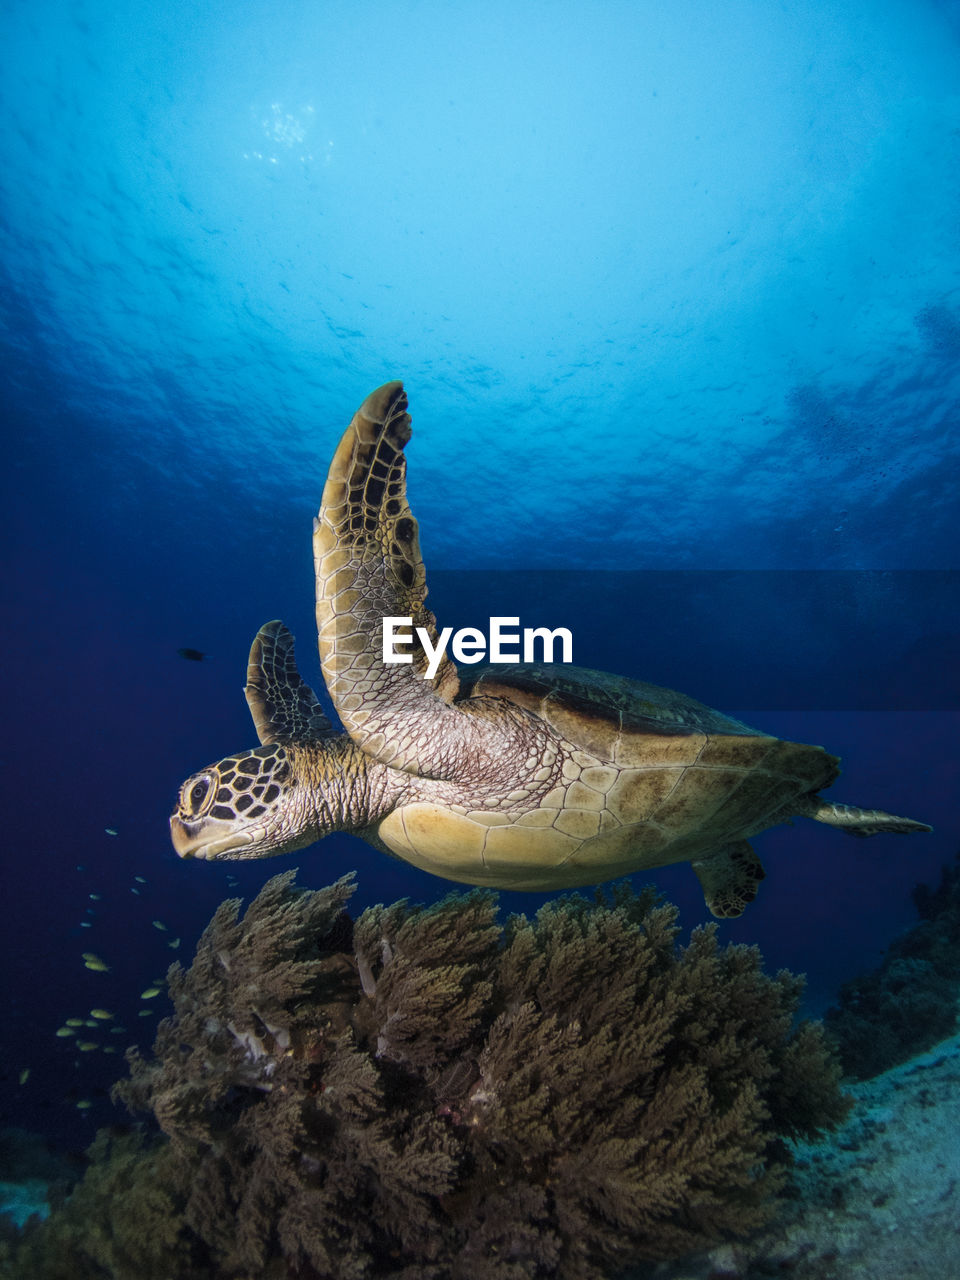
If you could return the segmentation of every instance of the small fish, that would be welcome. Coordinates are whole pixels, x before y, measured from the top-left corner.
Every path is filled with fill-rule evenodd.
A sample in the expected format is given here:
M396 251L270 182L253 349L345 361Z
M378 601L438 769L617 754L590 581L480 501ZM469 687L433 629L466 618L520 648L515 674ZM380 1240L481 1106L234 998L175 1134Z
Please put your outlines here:
M138 896L140 896L140 891L139 889L135 887L131 887L130 892Z
M158 920L152 921L153 926L159 930L163 931L167 931L167 926L162 922Z
M172 949L178 949L180 945L180 938L178 937L168 942L168 947Z
M83 921L85 922L81 922L80 927L88 928L92 928L92 923L87 921Z
M99 1025L93 1018L84 1020L83 1025L90 1028L95 1028Z
M103 1048L102 1052L109 1054L116 1054L117 1050L116 1046L112 1045L108 1045Z
M77 1109L84 1110L88 1109L92 1107L92 1102L85 1099L81 1099L75 1104Z
M118 830L111 827L104 828L106 834L114 837L118 835Z
M73 1026L62 1026L55 1033L57 1037L63 1038L75 1035L75 1030Z
M153 986L144 990L141 994L141 1000L153 999L160 994L161 988Z
M110 968L104 961L95 955L89 954L84 957L85 967L93 971L104 972L109 972Z
M152 1009L141 1009L138 1014L139 1017L149 1016L156 1011Z
M197 649L189 647L182 647L177 649L178 655L187 660L198 662L208 659L209 655L206 653Z
M111 1028L110 1029L111 1034L116 1034L114 1035L123 1034L126 1032L126 1028L122 1026L118 1025Z
M101 900L102 895L98 893L91 893L88 895L91 900L96 901Z
M133 878L139 883L142 884L146 884L147 880L143 877L138 875Z
M84 1020L79 1018L69 1018L65 1020L65 1026L75 1028L84 1025Z
M30 1068L24 1068L19 1074L19 1083L21 1086L25 1084L29 1078L30 1074Z
M87 1052L95 1050L99 1047L98 1042L89 1041L80 1041L76 1043L78 1051Z
M101 1008L95 1008L90 1011L92 1018L102 1020L113 1020L114 1014Z

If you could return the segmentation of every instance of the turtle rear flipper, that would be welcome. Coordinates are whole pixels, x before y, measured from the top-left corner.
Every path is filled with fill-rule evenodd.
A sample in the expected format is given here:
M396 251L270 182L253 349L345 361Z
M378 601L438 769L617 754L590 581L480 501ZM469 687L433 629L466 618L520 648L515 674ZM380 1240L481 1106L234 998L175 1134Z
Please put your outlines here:
M758 884L766 875L760 860L747 840L741 840L727 844L705 857L693 860L692 865L702 888L707 906L713 915L719 918L731 918L740 916L745 908L756 896Z
M796 808L797 814L837 828L850 835L863 838L884 832L894 833L927 832L933 830L930 825L911 819L894 815L880 810L869 810L836 802L828 802L818 795L814 794L802 798Z

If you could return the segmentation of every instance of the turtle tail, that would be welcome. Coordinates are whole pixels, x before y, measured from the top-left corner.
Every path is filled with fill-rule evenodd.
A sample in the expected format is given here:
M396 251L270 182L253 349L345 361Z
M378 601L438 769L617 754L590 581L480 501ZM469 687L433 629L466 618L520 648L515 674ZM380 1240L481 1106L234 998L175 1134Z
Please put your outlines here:
M882 832L903 833L933 830L930 825L907 818L896 816L881 810L870 810L835 802L829 802L813 793L802 798L796 809L797 814L838 828L847 834L858 837L868 837Z

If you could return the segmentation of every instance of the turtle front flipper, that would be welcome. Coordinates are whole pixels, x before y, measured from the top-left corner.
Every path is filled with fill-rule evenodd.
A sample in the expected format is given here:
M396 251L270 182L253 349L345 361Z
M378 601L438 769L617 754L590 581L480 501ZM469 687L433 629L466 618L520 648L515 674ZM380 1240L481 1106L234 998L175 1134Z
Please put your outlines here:
M692 865L701 885L707 906L713 915L719 918L739 917L745 908L756 896L759 882L765 878L765 872L759 859L747 840L740 840L726 845L703 858L694 860Z
M342 438L331 463L314 532L319 650L325 682L333 704L351 738L366 752L392 767L434 777L450 777L456 766L452 758L471 718L452 704L460 687L455 665L444 655L432 680L425 678L429 659L415 629L422 628L432 649L437 645L436 621L425 605L426 577L419 546L418 527L406 499L404 446L411 435L406 396L401 382L390 382L367 397ZM411 618L414 640L407 651L412 661L386 664L383 655L383 618Z
M261 744L336 737L336 732L313 691L300 676L295 660L293 635L278 619L261 626L252 644L248 661L247 683L244 691Z

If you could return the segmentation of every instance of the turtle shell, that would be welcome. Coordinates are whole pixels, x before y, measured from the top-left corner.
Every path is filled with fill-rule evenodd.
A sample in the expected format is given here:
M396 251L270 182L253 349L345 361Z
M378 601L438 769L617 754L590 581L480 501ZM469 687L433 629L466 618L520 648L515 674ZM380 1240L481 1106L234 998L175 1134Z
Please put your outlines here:
M461 697L500 697L521 706L545 720L575 746L607 759L613 759L616 745L626 735L655 735L724 734L762 738L766 735L687 696L667 688L600 671L566 665L551 666L518 664L484 668L461 675Z
M549 890L596 882L636 870L704 858L787 818L796 799L830 784L837 775L837 760L819 747L785 741L761 732L672 690L588 669L511 664L464 675L460 699L507 699L548 723L567 746L563 775L537 805L525 808L518 792L515 815L498 808L457 812L432 800L402 806L380 824L379 835L390 850L432 873L462 881L516 889Z

